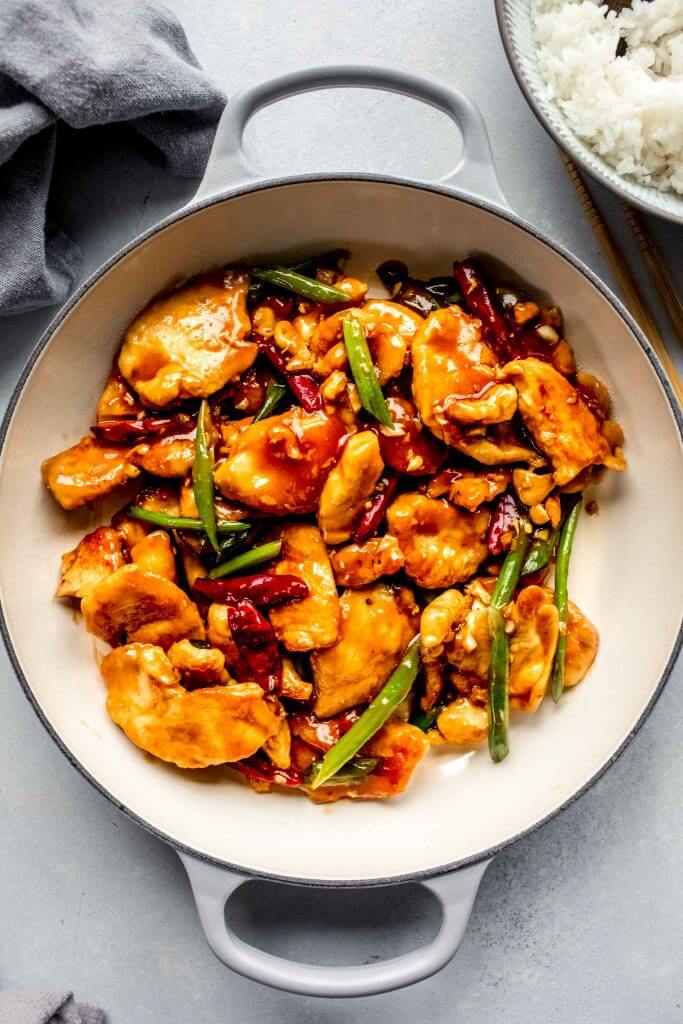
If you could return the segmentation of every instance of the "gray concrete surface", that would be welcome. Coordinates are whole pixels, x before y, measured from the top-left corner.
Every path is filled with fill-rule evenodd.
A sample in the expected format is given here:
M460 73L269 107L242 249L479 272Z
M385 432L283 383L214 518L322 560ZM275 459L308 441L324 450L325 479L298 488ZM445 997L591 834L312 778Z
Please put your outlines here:
M68 988L108 1011L110 1024L252 1024L339 1024L527 1022L550 1024L667 1024L683 1019L683 872L682 670L675 671L654 713L629 750L587 796L546 827L496 859L484 880L467 936L455 961L437 977L401 993L343 1003L304 999L273 992L232 975L214 959L203 941L184 873L174 853L117 812L68 765L34 717L2 652L0 659L0 986ZM609 275L554 148L521 99L503 56L490 2L418 0L247 0L239 5L221 0L172 0L199 58L229 93L267 73L322 60L380 58L456 81L478 100L487 121L502 185L512 205L577 252L608 280ZM352 169L438 176L454 162L459 144L441 116L403 100L374 93L334 92L286 102L259 115L247 133L249 154L265 171ZM193 187L167 177L123 130L62 135L54 207L63 225L83 246L86 274L131 236L177 206ZM435 928L433 907L400 889L354 901L346 895L327 901L265 887L253 904L241 906L242 928L266 948L334 963L381 957L409 948ZM0 322L0 394L4 404L32 345L51 314L47 312ZM674 262L682 289L681 230L656 222L652 228ZM614 200L598 195L642 277Z

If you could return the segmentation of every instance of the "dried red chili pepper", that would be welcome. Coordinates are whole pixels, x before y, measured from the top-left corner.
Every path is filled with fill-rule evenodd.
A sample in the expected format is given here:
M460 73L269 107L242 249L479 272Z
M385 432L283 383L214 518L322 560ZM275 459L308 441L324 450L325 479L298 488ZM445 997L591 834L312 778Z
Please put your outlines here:
M504 347L511 332L510 328L498 306L492 292L484 282L478 270L471 261L454 262L454 275L462 293L464 302L469 311L475 315L482 321L486 335L495 346Z
M259 605L270 606L306 598L309 594L308 585L297 576L286 574L279 575L272 573L259 573L253 575L220 579L198 578L192 587L199 593L215 601L222 601L228 598L247 598Z
M520 519L520 513L514 497L509 493L505 493L499 499L492 514L487 533L487 545L490 555L498 556L509 548L515 533L516 527Z
M310 746L320 751L326 751L336 744L342 735L347 732L360 716L358 711L351 709L333 718L326 720L320 719L313 713L297 713L289 716L289 723L293 734L298 736Z
M322 409L322 397L317 383L311 374L303 373L292 373L287 369L286 360L271 338L255 335L255 339L258 343L262 352L279 374L284 378L290 389L306 412L314 412Z
M355 542L361 543L375 535L386 513L387 508L398 484L397 477L385 477L380 480L378 487L378 492L371 500L370 505L361 518L354 535Z
M240 662L237 669L240 681L255 681L267 693L275 692L281 685L282 672L281 659L273 627L252 602L245 598L238 599L230 597L226 600L228 624L234 641L239 646Z
M242 773L245 777L276 784L291 788L300 787L303 781L303 775L295 769L282 769L276 767L261 757L256 755L248 759L234 763L230 766Z
M279 320L290 318L294 312L296 300L294 296L275 294L267 294L260 300L259 305L268 307L274 312Z
M120 419L115 421L102 423L91 426L91 432L97 439L105 442L117 444L133 443L148 438L158 438L174 434L182 434L189 433L196 425L190 417L155 418L149 417L141 419Z

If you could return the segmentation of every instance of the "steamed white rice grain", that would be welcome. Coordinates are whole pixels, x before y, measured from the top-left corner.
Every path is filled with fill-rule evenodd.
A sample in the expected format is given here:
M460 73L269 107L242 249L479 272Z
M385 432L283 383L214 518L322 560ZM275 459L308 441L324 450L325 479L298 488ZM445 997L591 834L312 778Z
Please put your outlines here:
M632 7L617 14L595 0L533 0L539 65L550 98L557 103L573 132L619 172L646 186L683 193L683 0L633 0ZM617 46L622 38L626 45L625 55L616 57Z

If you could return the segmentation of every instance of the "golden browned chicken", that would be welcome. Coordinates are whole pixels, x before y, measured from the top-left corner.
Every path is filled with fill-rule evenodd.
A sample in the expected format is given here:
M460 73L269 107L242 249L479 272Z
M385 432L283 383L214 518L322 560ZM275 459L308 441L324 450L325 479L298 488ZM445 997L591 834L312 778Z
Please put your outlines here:
M436 725L440 737L448 743L460 746L475 747L486 741L488 726L488 716L486 708L475 704L463 697L459 697L442 711L437 718Z
M81 605L86 628L101 639L110 642L120 642L123 636L129 642L153 643L166 648L179 639L188 638L204 639L204 627L196 606L175 583L146 571L134 564L120 568L97 584L84 598Z
M593 464L605 465L612 469L624 470L625 464L620 456L614 456L607 441L602 434L597 420L571 383L548 363L534 358L516 360L507 364L503 370L513 382L518 392L520 413L537 446L547 455L553 466L555 483L559 486L569 483L580 471Z
M130 547L130 560L146 572L160 576L175 583L177 579L177 574L174 553L169 534L162 530L154 530L139 540Z
M363 543L353 543L332 552L330 556L336 584L341 587L358 587L365 586L385 575L393 575L404 566L404 557L396 539L389 535L383 537L373 538Z
M216 468L215 481L222 494L227 498L242 502L249 507L276 515L310 512L314 509L328 473L337 458L339 444L345 432L343 424L337 419L320 412L307 414L298 409L251 424L239 436L227 459Z
M311 336L310 347L318 358L316 367L323 377L333 370L346 368L348 362L343 340L343 321L351 315L361 321L366 331L369 348L379 372L379 383L383 384L400 374L407 362L412 342L422 322L422 317L399 304L384 300L370 300L360 309L339 312L323 320Z
M194 458L196 430L181 436L168 436L156 441L137 445L131 452L131 462L146 472L161 478L184 478L191 472Z
M515 601L511 603L506 618L512 629L510 640L510 703L521 710L533 712L538 708L545 694L551 674L559 633L559 616L551 595L542 587L530 586L521 590Z
M119 357L119 367L123 376L135 389L146 405L163 408L180 399L209 397L251 366L257 354L257 345L247 340L251 324L246 309L248 275L238 272L226 272L224 278L199 278L152 302L127 328Z
M431 589L449 587L470 577L487 556L486 533L490 517L487 509L469 513L456 508L443 499L433 499L418 493L406 493L397 498L389 508L387 514L388 530L398 541L405 559L405 571L421 586Z
M458 590L453 589L442 592L423 609L420 620L421 653L425 676L425 690L422 700L422 706L427 709L433 707L441 694L445 681L444 672L446 644L453 640L456 632L463 623L471 605L471 599Z
M504 383L497 383L495 355L482 339L480 323L457 306L451 306L433 312L425 321L413 340L412 351L413 372L412 391L421 419L429 429L439 437L449 439L450 422L492 424L511 419L517 408L517 398L514 388Z
M115 649L103 659L101 670L108 689L107 710L112 719L133 743L159 758L186 768L198 768L237 761L254 754L279 728L279 718L269 705L261 688L252 683L207 687L188 692L180 683L180 676L161 647L143 643L133 643Z
M330 470L319 498L318 511L318 523L325 543L334 545L346 542L351 539L355 525L366 503L373 493L384 468L377 436L373 431L362 431L349 438L336 465Z
M314 525L293 523L283 527L278 534L282 542L281 558L274 569L277 574L292 574L304 580L309 589L309 595L302 600L271 608L270 620L279 641L290 651L306 651L329 647L338 640L341 626L341 609L328 552L318 529Z
M429 750L429 740L421 730L405 722L390 722L377 732L363 750L363 755L380 759L378 769L357 785L325 787L309 792L309 796L315 803L331 803L345 797L360 799L378 799L396 796L404 791L415 769Z
M321 717L327 717L372 699L382 687L396 667L418 628L417 608L410 590L379 583L366 588L345 590L341 598L341 635L338 641L326 650L314 652L311 657L315 695L315 713Z
M426 488L426 492L429 497L439 497L446 494L452 503L472 512L476 511L481 505L492 501L506 490L510 479L509 471L477 472L463 469L461 470L446 470L432 478Z
M60 574L60 582L56 593L56 597L68 597L83 598L94 586L113 572L124 565L126 560L123 545L123 537L119 531L110 527L100 527L84 537L75 548L62 556Z
M194 641L183 639L172 644L167 651L168 658L173 666L180 674L182 684L188 689L217 685L227 685L233 682L225 668L225 656L220 650L203 641Z
M44 482L63 509L71 510L93 502L106 496L140 474L140 469L131 462L129 448L103 444L91 437L83 437L79 443L45 460L41 468Z

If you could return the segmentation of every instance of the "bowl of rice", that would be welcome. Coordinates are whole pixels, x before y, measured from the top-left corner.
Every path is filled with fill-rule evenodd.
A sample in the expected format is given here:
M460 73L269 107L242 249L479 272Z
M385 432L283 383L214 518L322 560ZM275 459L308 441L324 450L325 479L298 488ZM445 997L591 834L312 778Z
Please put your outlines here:
M637 208L683 224L683 0L609 0L495 0L499 26L511 67L533 111L561 147L585 170Z

